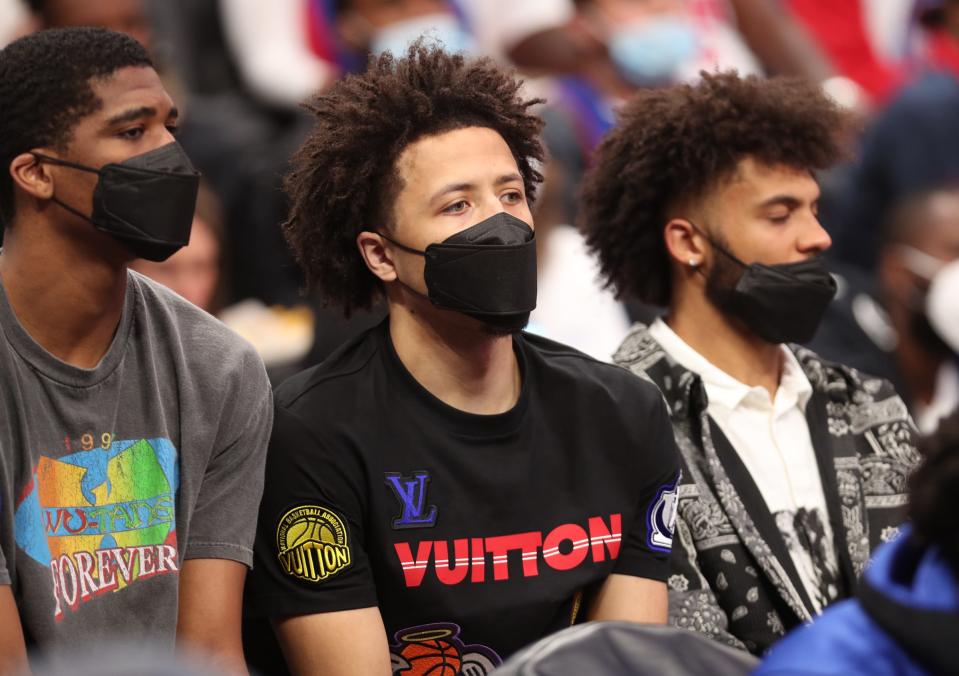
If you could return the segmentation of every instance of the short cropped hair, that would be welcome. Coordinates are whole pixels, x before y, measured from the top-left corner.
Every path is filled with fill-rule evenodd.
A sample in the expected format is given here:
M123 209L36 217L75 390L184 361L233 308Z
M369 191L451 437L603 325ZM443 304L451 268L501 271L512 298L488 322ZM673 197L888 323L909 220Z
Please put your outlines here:
M909 513L916 538L925 545L934 545L938 547L949 564L956 579L959 579L959 409L950 416L940 421L937 431L919 444L925 460L911 478Z
M470 60L459 54L449 54L422 41L412 44L404 58L395 58L389 53L372 57L365 73L346 77L312 99L307 106L315 116L315 124L303 147L294 155L285 186L293 204L283 232L305 274L308 286L317 287L327 302L340 306L348 317L353 310L369 308L383 289L381 282L368 270L354 242L361 230L393 226L393 206L401 187L396 161L406 147L422 138L469 126L491 128L503 138L516 160L529 201L542 177L536 167L544 155L538 136L543 122L528 110L541 100L522 98L520 81L489 59Z
M627 295L655 305L668 305L672 291L670 265L662 233L671 208L699 199L722 181L733 175L740 161L748 156L768 165L782 165L809 171L827 168L841 157L836 132L844 121L840 110L816 85L794 78L740 77L734 72L708 74L702 71L699 83L639 91L624 107L617 126L604 138L584 179L579 223L586 236L589 247L598 255L604 280L621 296Z
M133 66L154 67L148 55L140 44L126 35L100 28L83 27L44 30L16 40L0 51L0 161L4 170L0 173L0 211L5 225L13 219L13 183L8 170L11 160L32 148L46 146L64 150L68 145L77 122L100 108L102 103L93 92L91 80L108 76L121 68Z

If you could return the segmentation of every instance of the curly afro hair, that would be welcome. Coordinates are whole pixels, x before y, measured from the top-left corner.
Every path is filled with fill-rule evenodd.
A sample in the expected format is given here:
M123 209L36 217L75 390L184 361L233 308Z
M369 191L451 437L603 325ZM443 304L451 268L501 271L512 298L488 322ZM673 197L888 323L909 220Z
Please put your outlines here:
M910 502L909 511L916 539L925 544L938 546L949 563L955 576L959 579L959 410L941 421L935 434L923 440L921 449L925 457L923 463L910 479Z
M735 72L709 74L703 71L699 83L641 91L623 107L618 125L602 140L582 186L580 224L590 248L599 256L603 277L619 296L630 295L650 304L666 306L672 296L670 264L662 233L671 209L699 198L734 173L740 161L748 156L768 165L783 165L803 170L824 169L837 161L841 154L835 134L843 122L843 113L813 84L794 78L739 77Z
M102 103L93 92L91 80L108 76L121 68L133 66L153 67L150 57L140 44L126 35L100 28L85 27L44 30L12 42L0 52L0 158L4 171L0 173L0 213L5 224L9 224L13 216L13 184L7 168L16 156L33 148L46 146L63 150L68 144L77 121L101 108Z
M315 115L315 126L302 148L294 155L285 186L293 204L283 232L306 276L308 286L318 288L326 301L340 306L348 317L353 310L370 307L383 288L381 282L367 269L354 241L359 233L380 224L392 226L392 209L402 184L395 165L404 148L421 138L472 125L489 128L501 134L516 160L530 201L542 177L534 166L544 158L538 135L543 123L528 109L542 100L521 98L521 82L489 59L469 60L420 41L412 45L404 58L397 59L388 53L372 58L365 73L346 77L306 105Z

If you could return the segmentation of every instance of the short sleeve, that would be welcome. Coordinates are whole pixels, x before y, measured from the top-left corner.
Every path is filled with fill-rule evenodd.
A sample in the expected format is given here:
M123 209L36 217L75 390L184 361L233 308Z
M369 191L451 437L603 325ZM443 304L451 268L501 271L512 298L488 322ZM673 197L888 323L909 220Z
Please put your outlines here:
M242 397L257 403L235 410L226 424L242 420L238 433L216 435L226 439L222 447L214 450L203 477L190 523L189 536L183 559L228 559L251 566L256 514L263 488L263 473L273 414L272 391L261 363L256 361L257 369L244 374L255 396Z
M634 450L643 460L636 474L643 479L638 482L638 508L633 521L624 534L623 548L613 572L662 581L667 580L677 511L677 496L680 477L679 455L666 405L657 391L652 409L648 415L640 417L641 422L647 425L647 431L642 437L641 447ZM644 387L654 388L651 384L643 382Z
M377 598L369 560L364 547L365 538L363 517L366 507L362 462L357 454L326 439L321 439L317 430L288 409L277 405L267 461L266 485L259 515L255 545L255 563L247 587L248 607L254 616L273 618L346 610L377 606Z

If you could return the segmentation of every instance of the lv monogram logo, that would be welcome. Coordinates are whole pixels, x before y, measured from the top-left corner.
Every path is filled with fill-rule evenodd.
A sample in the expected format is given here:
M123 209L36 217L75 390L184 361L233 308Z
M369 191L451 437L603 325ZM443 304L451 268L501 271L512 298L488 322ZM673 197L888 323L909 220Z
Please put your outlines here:
M401 515L392 521L392 528L401 529L431 527L435 526L437 515L437 506L426 504L427 490L430 479L429 473L425 471L414 471L411 476L407 477L397 472L385 472L385 483L389 486L400 503L402 511Z

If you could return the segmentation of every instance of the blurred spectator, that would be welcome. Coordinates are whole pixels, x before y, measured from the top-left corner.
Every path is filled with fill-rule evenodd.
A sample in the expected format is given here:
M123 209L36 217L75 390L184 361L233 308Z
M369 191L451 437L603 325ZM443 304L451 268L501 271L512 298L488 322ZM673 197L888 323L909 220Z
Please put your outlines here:
M905 387L903 393L910 402L918 426L925 432L934 431L941 417L946 416L959 406L959 365L955 354L930 324L926 307L927 294L931 284L945 264L959 259L959 189L924 193L905 201L893 214L886 229L877 269L880 291L897 339L895 359Z
M136 259L130 267L169 288L198 307L212 314L217 314L221 310L227 280L222 270L223 258L221 254L224 238L221 205L207 183L201 183L189 243L165 261L159 262Z
M916 0L919 29L915 35L914 57L920 67L947 70L959 79L959 2L955 0Z
M152 33L142 0L28 0L30 7L38 16L44 27L91 26L101 27L128 34L142 44L148 51L153 52Z
M760 66L719 14L704 9L704 4L672 0L637 2L633 0L578 0L570 29L571 35L593 36L594 47L583 49L577 66L572 72L557 79L553 91L547 94L550 104L542 114L546 121L545 141L551 154L563 167L566 183L563 193L566 197L565 221L575 221L575 200L580 179L599 140L615 123L615 108L640 87L654 87L697 78L700 69L735 68L744 74L757 72ZM583 38L578 44L587 44Z
M324 7L316 15L332 27L333 35L329 38L341 67L356 72L365 68L366 54L387 51L402 53L411 42L423 35L443 45L450 52L464 51L475 54L477 49L467 17L453 0L332 0L318 3Z
M0 0L0 46L4 46L10 42L35 30L35 21L23 0Z
M880 548L865 575L857 599L845 601L825 611L822 617L797 631L772 648L767 659L755 673L761 676L815 675L883 675L959 674L959 543L959 413L944 421L937 434L922 445L926 458L911 480L910 504L911 525L903 528L897 539Z
M242 75L250 90L263 101L279 106L295 106L332 81L337 74L335 65L318 57L310 48L308 18L309 6L307 0L218 0L226 38Z
M855 82L872 101L882 102L892 94L906 78L906 70L901 60L887 60L874 49L867 20L871 3L864 0L844 0L840 2L823 2L819 0L786 0L785 5L812 36L828 56L835 70Z
M879 229L892 206L912 194L959 180L959 81L950 74L940 72L927 74L903 89L877 118L864 136L859 158L851 169L835 202L823 205L823 221L833 238L832 256L869 272L875 268L879 238Z
M480 51L495 58L512 62L523 69L550 72L570 72L577 68L583 55L596 46L594 39L568 30L568 24L575 14L575 0L526 0L519 2L512 0L457 0L468 20Z
M959 406L959 364L955 349L948 345L930 323L927 307L928 289L947 263L959 261L959 189L925 191L905 200L893 210L882 233L879 247L875 286L871 287L869 278L847 269L842 274L842 290L812 344L813 348L831 359L851 364L873 374L891 379L908 404L920 429L926 433L935 430L939 420Z
M573 347L603 361L611 361L612 354L629 331L631 323L625 306L617 301L612 291L604 287L599 275L598 261L588 252L583 235L562 218L561 167L551 162L545 172L546 177L534 209L537 249L537 301L527 330Z

